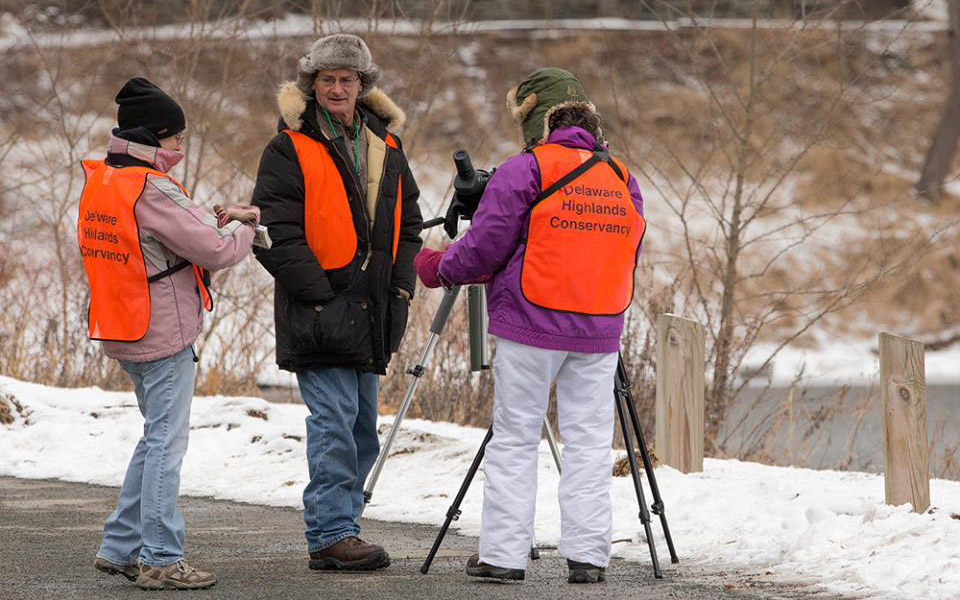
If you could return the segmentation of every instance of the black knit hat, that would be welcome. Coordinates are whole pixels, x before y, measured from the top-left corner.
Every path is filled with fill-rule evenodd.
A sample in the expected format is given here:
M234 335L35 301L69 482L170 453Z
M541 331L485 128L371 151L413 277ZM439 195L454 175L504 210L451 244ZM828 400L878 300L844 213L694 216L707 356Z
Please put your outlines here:
M118 93L115 100L118 105L118 125L120 130L128 130L142 126L161 139L176 135L185 129L185 115L179 104L168 95L146 79L140 76L127 81Z

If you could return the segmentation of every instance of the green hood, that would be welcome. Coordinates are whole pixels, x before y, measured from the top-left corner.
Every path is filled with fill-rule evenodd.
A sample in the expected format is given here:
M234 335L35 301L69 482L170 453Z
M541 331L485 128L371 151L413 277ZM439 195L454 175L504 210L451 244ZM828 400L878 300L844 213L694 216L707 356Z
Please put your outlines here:
M526 76L518 86L510 90L507 95L507 106L514 119L521 124L525 146L535 145L546 140L548 133L549 118L557 109L565 107L581 107L592 113L596 112L594 104L590 101L578 79L569 71L553 67L547 67L535 71Z

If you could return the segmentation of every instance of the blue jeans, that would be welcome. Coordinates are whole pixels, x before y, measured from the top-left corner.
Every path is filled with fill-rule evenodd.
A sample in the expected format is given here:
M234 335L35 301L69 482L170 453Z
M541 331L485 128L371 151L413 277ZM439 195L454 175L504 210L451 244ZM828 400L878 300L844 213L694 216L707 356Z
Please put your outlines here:
M195 368L193 349L188 347L174 355L153 361L139 363L120 361L122 367L132 379L139 408L144 418L143 432L128 466L116 509L105 522L102 543L97 555L118 565L132 565L139 561L152 566L162 566L175 563L181 559L185 530L184 520L176 506L179 491L182 460L187 450L190 408L194 390Z
M379 441L377 433L377 394L379 379L377 375L352 368L321 368L298 372L297 377L302 397L311 414L306 418L308 467L310 480L303 493L305 535L310 553L330 547L345 538L358 535L360 530L356 520L363 506L363 485L379 453Z

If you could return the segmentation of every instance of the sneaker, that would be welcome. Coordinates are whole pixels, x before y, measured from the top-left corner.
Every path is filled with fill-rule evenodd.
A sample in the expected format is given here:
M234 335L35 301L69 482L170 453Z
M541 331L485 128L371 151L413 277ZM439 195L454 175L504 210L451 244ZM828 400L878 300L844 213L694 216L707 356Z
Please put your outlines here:
M137 587L147 590L186 590L205 589L211 587L217 583L217 579L214 574L198 570L188 564L185 560L181 560L171 565L159 566L141 565L140 574L136 581Z
M353 536L344 539L330 547L310 553L309 568L315 570L375 570L390 566L390 559L388 554L382 546L366 543L357 537Z
M480 561L479 554L473 554L468 560L465 571L467 575L474 577L492 578L502 580L524 580L525 576L525 570L521 569L513 569L491 565Z
M130 581L136 581L140 574L140 568L138 564L133 564L123 565L114 563L104 558L98 556L95 561L94 568L100 571L112 575L121 575Z
M568 559L567 562L569 572L568 583L596 583L605 581L605 568L596 566L589 563L575 561Z

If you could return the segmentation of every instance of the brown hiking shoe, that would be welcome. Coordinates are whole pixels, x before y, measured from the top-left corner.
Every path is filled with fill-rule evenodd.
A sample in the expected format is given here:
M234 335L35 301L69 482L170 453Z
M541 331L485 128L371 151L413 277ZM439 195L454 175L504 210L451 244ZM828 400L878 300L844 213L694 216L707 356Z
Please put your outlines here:
M214 574L195 569L182 559L176 563L164 566L153 566L142 564L139 576L136 581L136 585L142 589L149 590L160 590L173 589L182 590L205 589L211 587L217 583L217 579Z
M310 553L309 568L316 570L372 570L384 568L390 565L390 559L388 554L382 546L367 543L356 537L348 537L330 547Z
M140 574L140 568L138 564L125 565L117 564L98 556L95 561L94 565L95 569L111 575L121 575L130 581L136 581Z

